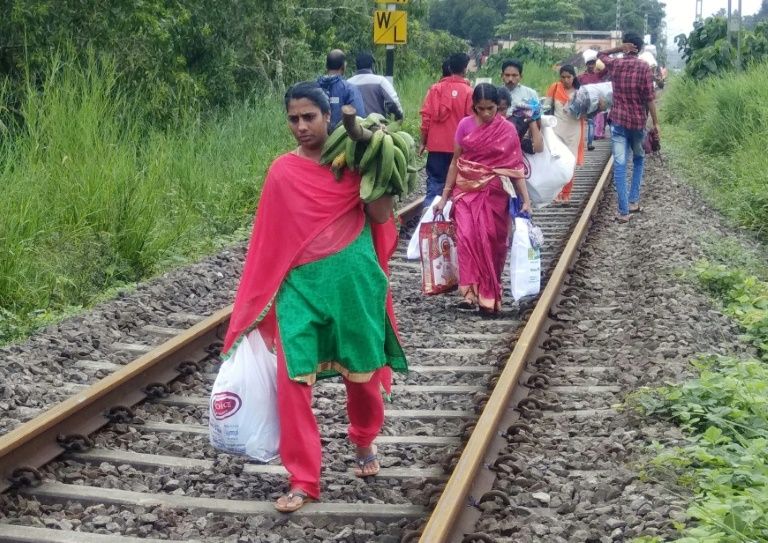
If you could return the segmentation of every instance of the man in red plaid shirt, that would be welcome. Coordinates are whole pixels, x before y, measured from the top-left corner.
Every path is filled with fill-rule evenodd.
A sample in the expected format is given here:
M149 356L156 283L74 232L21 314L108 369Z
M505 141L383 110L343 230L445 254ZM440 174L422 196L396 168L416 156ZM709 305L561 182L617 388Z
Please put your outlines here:
M643 40L637 33L628 32L623 35L622 46L600 52L598 56L607 67L613 87L613 104L609 117L611 122L612 146L614 161L614 181L618 199L618 222L629 222L630 213L640 211L640 191L644 168L644 154L643 143L648 113L651 115L654 130L658 132L659 127L655 103L655 93L653 85L653 72L646 62L637 57L643 46ZM633 154L633 172L630 192L627 196L626 175L627 158L630 150ZM620 52L625 55L621 58L613 58L608 55Z

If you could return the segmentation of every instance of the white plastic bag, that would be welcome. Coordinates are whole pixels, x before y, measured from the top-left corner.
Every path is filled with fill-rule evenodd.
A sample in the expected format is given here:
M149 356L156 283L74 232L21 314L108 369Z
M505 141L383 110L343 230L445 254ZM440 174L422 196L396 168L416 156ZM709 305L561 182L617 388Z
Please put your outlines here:
M279 439L280 435L276 385L277 357L268 350L258 330L253 330L241 341L232 355L223 361L212 389L209 408L209 435L211 445L225 452L247 456L267 463L278 455Z
M554 132L553 128L546 126L541 128L544 141L544 148L542 152L531 154L524 154L527 189L533 206L539 208L549 205L573 176L576 164L576 158L563 141Z
M421 254L419 242L419 234L422 223L433 222L434 218L433 206L439 201L440 196L436 196L422 216L418 225L417 225L407 248L406 258L412 260L419 259L421 258ZM446 218L450 216L452 201L449 200L444 207L443 214Z
M515 228L510 253L511 294L515 302L525 296L538 294L540 290L541 272L541 260L540 256L541 240L540 232L535 232L536 227L532 225L531 220L524 217L515 217Z

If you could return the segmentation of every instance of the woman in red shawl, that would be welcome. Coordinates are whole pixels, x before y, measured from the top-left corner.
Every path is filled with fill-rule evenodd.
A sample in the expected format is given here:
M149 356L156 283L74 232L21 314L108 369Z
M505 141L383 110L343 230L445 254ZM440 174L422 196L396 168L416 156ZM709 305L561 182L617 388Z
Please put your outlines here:
M364 478L380 471L374 441L382 426L385 414L381 389L390 390L392 370L407 371L407 363L398 339L385 267L394 250L398 237L392 217L393 198L387 196L366 205L359 199L360 177L347 169L338 182L329 167L318 164L330 121L329 99L315 83L299 83L287 91L285 101L289 126L298 143L298 148L277 158L270 167L263 188L247 256L223 350L226 356L255 327L277 354L277 391L280 422L280 457L290 476L290 490L274 504L280 512L292 512L320 496L321 440L312 407L312 385L317 379L341 375L346 386L350 441L356 445L356 475Z
M509 209L510 197L520 197L520 211L531 213L530 201L524 179L524 161L517 132L513 124L496 114L499 100L497 87L483 82L473 90L473 116L466 117L459 123L456 134L454 155L448 173L442 198L435 206L435 211L442 211L449 196L453 201L453 215L456 226L459 276L459 291L463 298L457 307L468 310L478 308L482 314L491 314L499 311L501 306L501 276L506 259L509 222Z

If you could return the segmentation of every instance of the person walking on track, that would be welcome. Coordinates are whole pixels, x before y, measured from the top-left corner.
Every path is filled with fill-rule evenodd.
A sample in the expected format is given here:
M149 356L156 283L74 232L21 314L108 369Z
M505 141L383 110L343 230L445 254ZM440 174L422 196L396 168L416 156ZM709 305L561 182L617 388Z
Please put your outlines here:
M501 309L501 276L506 259L510 217L508 212L511 195L521 198L520 212L531 212L531 206L526 186L523 156L515 126L498 114L498 88L488 83L481 83L474 89L472 97L474 114L463 119L456 130L454 152L442 197L434 207L436 212L442 212L449 197L453 202L453 215L456 226L459 276L459 292L463 298L458 305L459 310L479 310L481 314L494 314Z
M386 116L393 115L396 120L403 120L403 110L395 88L387 78L374 72L374 56L369 52L362 52L356 56L356 64L357 70L353 76L348 79L349 83L355 85L359 90L363 100L366 114L377 113Z
M341 108L345 105L352 105L356 110L358 116L365 117L366 113L364 103L359 89L343 78L346 68L346 58L344 52L338 49L334 49L329 52L326 59L326 74L319 77L317 82L327 95L330 105L330 122L328 126L329 133L333 131L341 121L342 117Z
M648 64L637 56L643 45L643 40L640 35L632 32L626 32L623 36L622 46L599 52L598 57L605 65L613 85L613 104L609 116L611 122L612 150L614 161L614 182L617 194L618 208L617 221L624 223L630 221L630 213L641 211L640 194L644 171L644 159L645 153L643 145L647 120L650 112L654 130L658 136L659 128L653 82L653 71ZM628 157L631 151L633 167L631 187L627 195L626 172ZM625 55L621 58L614 58L609 55L620 52Z
M407 371L407 363L398 338L387 274L387 263L396 248L397 236L392 214L393 198L387 195L365 206L359 197L360 175L347 168L338 182L329 167L318 164L327 133L331 109L327 97L316 83L308 82L292 86L285 95L288 124L299 146L295 150L279 157L272 163L267 173L223 351L227 353L249 332L256 327L269 347L277 353L277 390L280 425L279 455L290 476L290 490L274 504L280 512L291 512L320 497L321 439L312 408L312 385L319 379L341 375L347 392L348 435L355 448L355 476L375 476L380 469L374 442L384 422L383 389L388 393L391 387L391 370Z
M524 104L528 104L533 99L538 100L538 93L533 89L522 84L523 70L523 62L517 59L507 59L502 64L502 81L510 93L510 107L513 108Z
M431 86L426 96L421 109L421 143L418 154L423 156L424 150L428 151L426 166L426 194L424 202L425 208L431 205L434 199L442 193L453 154L454 138L459 121L472 113L472 89L465 76L470 57L462 52L449 56L448 65L451 75L444 77L437 83Z
M600 72L596 70L597 57L586 60L586 70L577 77L581 85L597 84L604 80L605 72ZM604 112L600 111L594 115L587 118L587 150L592 152L595 148L593 144L595 137L595 128L598 117L603 116Z
M567 105L576 92L580 85L575 69L572 65L563 65L560 69L560 81L553 83L547 91L547 96L552 99L554 115L557 119L557 124L554 128L555 133L562 139L576 158L576 165L582 165L584 161L584 119L575 118L567 112ZM574 181L572 177L556 198L554 202L564 204L570 201Z

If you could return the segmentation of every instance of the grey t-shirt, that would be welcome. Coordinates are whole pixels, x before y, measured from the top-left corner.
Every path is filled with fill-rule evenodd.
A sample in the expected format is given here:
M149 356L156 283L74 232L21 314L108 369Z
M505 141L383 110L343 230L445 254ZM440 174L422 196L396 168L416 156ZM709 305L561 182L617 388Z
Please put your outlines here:
M513 108L521 104L526 103L532 98L538 98L537 92L531 88L520 84L518 84L514 89L510 91L511 96L511 100L510 107Z

